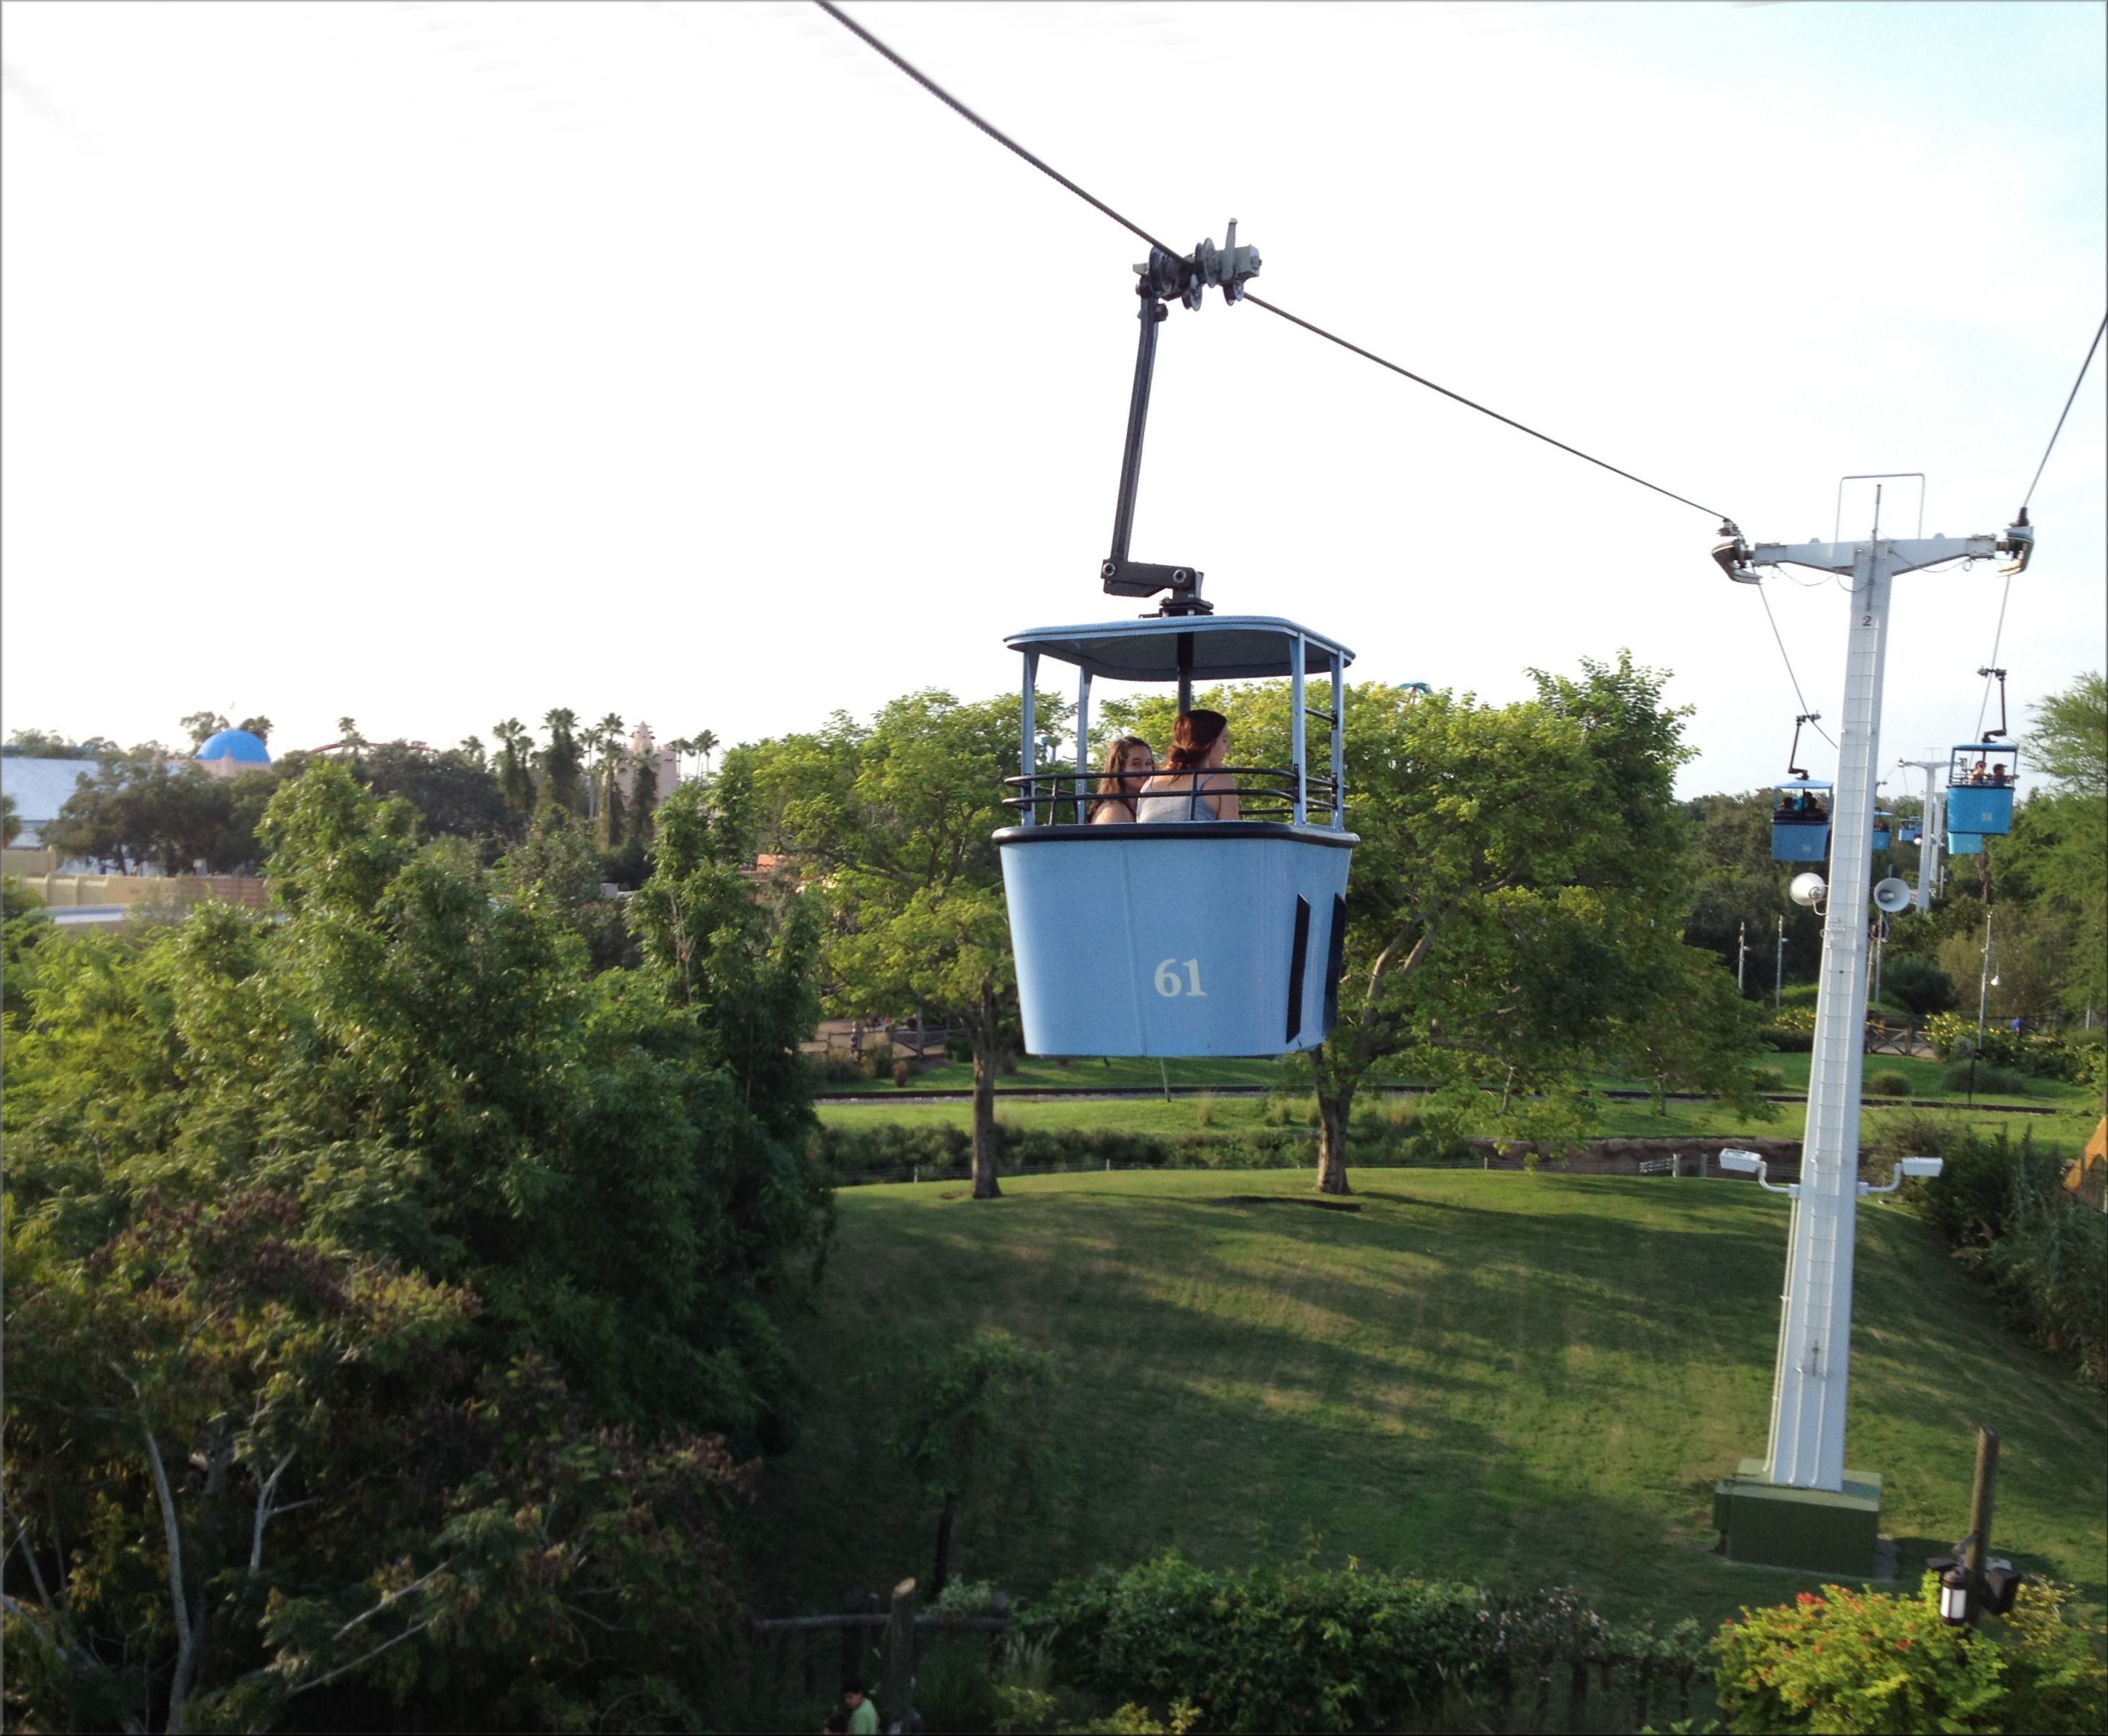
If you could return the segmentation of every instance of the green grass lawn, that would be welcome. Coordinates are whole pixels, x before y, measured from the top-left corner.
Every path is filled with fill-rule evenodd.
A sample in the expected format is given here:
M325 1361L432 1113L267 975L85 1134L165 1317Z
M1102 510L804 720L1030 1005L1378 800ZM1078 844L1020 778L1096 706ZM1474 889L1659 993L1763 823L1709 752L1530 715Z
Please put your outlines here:
M986 1326L1053 1353L1060 1373L1050 1439L1062 1463L1058 1495L1037 1517L969 1513L956 1540L953 1571L1030 1594L1061 1576L1173 1548L1210 1567L1305 1554L1490 1585L1575 1585L1613 1617L1720 1618L1745 1603L1777 1603L1813 1581L1790 1573L1731 1566L1711 1553L1711 1483L1765 1443L1786 1221L1785 1202L1742 1184L1516 1174L1366 1170L1353 1213L1313 1208L1299 1173L1131 1173L1013 1179L1001 1202L972 1202L955 1184L845 1188L819 1307L788 1323L813 1395L807 1433L764 1477L757 1554L763 1613L837 1609L842 1592L928 1574L935 1515L897 1472L883 1444L917 1359ZM1849 1463L1885 1475L1884 1522L1908 1572L1965 1529L1977 1422L2003 1434L1996 1547L2020 1564L2074 1582L2097 1617L2107 1593L2108 1430L2101 1400L1996 1322L1986 1294L1900 1209L1872 1204L1861 1215Z

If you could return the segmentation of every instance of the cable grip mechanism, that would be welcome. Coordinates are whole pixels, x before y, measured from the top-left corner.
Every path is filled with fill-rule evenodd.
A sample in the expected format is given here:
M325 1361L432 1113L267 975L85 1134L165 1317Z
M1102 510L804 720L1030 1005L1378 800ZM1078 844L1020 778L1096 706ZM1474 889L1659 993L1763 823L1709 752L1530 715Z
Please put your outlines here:
M1152 245L1148 259L1135 265L1140 332L1123 457L1110 554L1100 566L1102 586L1108 594L1142 597L1169 592L1159 612L1169 615L1209 614L1213 607L1200 595L1204 575L1196 567L1133 561L1128 554L1156 349L1156 328L1168 315L1167 301L1175 297L1187 310L1198 311L1208 287L1218 287L1228 305L1242 300L1246 282L1261 270L1259 249L1237 244L1236 219L1230 219L1223 249L1206 237L1183 258Z

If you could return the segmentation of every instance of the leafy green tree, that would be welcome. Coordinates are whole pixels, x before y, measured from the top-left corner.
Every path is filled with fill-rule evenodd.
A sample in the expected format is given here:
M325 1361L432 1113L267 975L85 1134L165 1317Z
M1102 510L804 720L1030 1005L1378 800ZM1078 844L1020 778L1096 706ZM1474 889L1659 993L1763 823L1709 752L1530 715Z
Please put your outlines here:
M1693 874L1684 938L1722 958L1732 970L1739 943L1749 946L1744 991L1753 999L1770 999L1777 964L1777 940L1784 935L1786 981L1813 981L1819 972L1822 919L1788 897L1789 866L1771 859L1772 791L1761 790L1741 794L1714 794L1697 798L1685 805L1693 828Z
M29 981L30 954L48 934L52 926L38 894L11 875L0 879L0 1017L10 1031L23 1019L22 1009Z
M1598 1071L1647 1080L1658 1093L1691 1089L1723 1094L1752 1114L1765 1112L1744 1057L1756 1048L1754 1009L1736 1005L1732 977L1679 933L1692 874L1688 819L1673 796L1673 773L1685 757L1682 716L1661 705L1661 676L1621 655L1615 665L1583 660L1579 679L1534 671L1534 698L1497 709L1443 691L1418 697L1374 683L1356 687L1347 702L1347 823L1360 836L1350 875L1339 1019L1331 1036L1307 1059L1320 1111L1319 1188L1345 1193L1352 1102L1372 1073L1430 1081L1517 1139L1565 1143L1584 1134L1596 1114L1588 1082ZM1231 718L1238 759L1254 764L1288 764L1290 718L1286 683L1202 697ZM1164 739L1174 708L1168 699L1107 709L1106 726Z
M493 871L504 895L525 900L541 913L576 933L584 943L593 972L635 966L641 954L625 922L623 906L603 893L603 860L581 820L550 803L536 814L525 837L512 843Z
M244 718L236 727L244 731L253 734L267 744L273 727L273 721L268 716L259 715Z
M243 852L244 841L232 836L232 785L209 777L194 761L158 755L142 759L105 756L93 777L83 773L57 815L42 830L45 844L67 856L116 861L128 875L150 863L170 877L188 873L200 859L209 868L230 868Z
M537 884L490 877L459 840L418 845L408 804L376 798L341 764L316 762L279 789L263 823L278 917L208 904L180 926L23 949L0 1123L8 1148L9 1485L19 1525L7 1581L11 1718L28 1726L372 1727L395 1707L445 1726L699 1725L697 1697L722 1671L736 1599L728 1527L750 1479L741 1459L787 1436L793 1376L768 1303L811 1267L827 1220L796 1138L810 1119L792 1033L810 994L783 932L732 910L702 935L704 976L673 993L670 970L592 972L584 945Z
M743 778L727 775L708 791L694 782L679 786L660 809L660 830L651 877L627 903L628 920L664 999L692 1019L707 1065L724 1070L774 1137L787 1148L801 1146L813 1125L800 1046L813 1033L819 1009L813 983L821 933L812 900L780 882L757 895L742 872L755 852L751 789Z
M193 748L199 746L212 735L229 727L227 718L208 709L189 715L181 719L181 725L187 733Z
M457 748L435 752L402 742L370 745L360 759L360 778L379 796L403 797L419 812L426 834L500 841L519 836L524 829L524 815L507 801L499 777L485 764Z
M115 749L115 744L101 737L91 737L77 743L49 731L29 728L12 730L0 753L10 757L76 759L89 759Z
M0 791L0 847L11 846L22 829L16 803L11 793Z
M1321 1114L1320 1188L1346 1192L1346 1134L1354 1091L1379 1063L1501 1096L1502 1112L1525 1137L1573 1139L1586 1130L1592 1107L1586 1082L1599 1071L1723 1095L1751 1113L1761 1107L1745 1057L1756 1048L1754 1012L1736 1004L1732 977L1678 932L1692 866L1687 825L1672 791L1674 769L1687 756L1682 715L1661 704L1661 675L1621 655L1614 665L1583 659L1580 679L1534 672L1535 698L1494 710L1444 695L1349 708L1349 818L1365 841L1355 854L1340 1025L1313 1059Z
M704 728L689 739L689 750L702 758L704 764L704 774L706 778L710 772L709 758L720 744L718 737L709 730Z
M2098 672L2086 674L2038 706L2027 743L2037 778L2043 784L2016 807L2012 835L1994 845L2006 900L2029 904L2029 919L2049 956L2057 999L2067 1013L2108 1004L2108 683Z
M1019 1517L1042 1493L1052 1463L1047 1399L1056 1375L1051 1355L1027 1349L1007 1332L986 1328L926 1359L905 1396L904 1415L889 1442L894 1455L939 1510L930 1598L940 1597L948 1582L955 1521L963 1508L984 1508L986 1521Z
M543 722L550 736L542 757L542 800L574 814L584 813L584 782L575 733L578 725L574 712L558 707L547 713Z
M820 970L831 1011L842 1017L893 1017L919 1003L942 1010L962 1026L973 1056L974 1197L998 1196L993 1089L1016 1014L1016 981L993 830L1007 823L1001 779L1018 771L1019 701L1013 697L968 705L933 689L893 701L867 728L838 713L823 730L732 750L718 782L739 778L750 783L761 848L791 857L807 884L823 888L831 917Z

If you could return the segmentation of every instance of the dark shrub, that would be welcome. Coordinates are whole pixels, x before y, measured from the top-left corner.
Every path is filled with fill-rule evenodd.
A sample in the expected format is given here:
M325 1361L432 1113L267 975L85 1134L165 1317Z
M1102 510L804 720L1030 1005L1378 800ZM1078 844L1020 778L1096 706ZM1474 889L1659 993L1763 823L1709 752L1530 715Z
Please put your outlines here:
M2008 1068L1980 1062L1975 1067L1972 1087L1977 1094L2025 1094L2029 1081L2025 1076ZM1948 1067L1944 1076L1944 1089L1950 1093L1962 1093L1972 1088L1971 1068L1966 1060Z
M1927 960L1905 958L1891 962L1883 973L1884 996L1903 1007L1913 1017L1922 1018L1946 1010L1954 1004L1955 994L1953 983L1948 973Z
M1910 1081L1908 1075L1898 1070L1885 1069L1872 1074L1866 1081L1866 1091L1876 1095L1900 1098L1910 1095Z

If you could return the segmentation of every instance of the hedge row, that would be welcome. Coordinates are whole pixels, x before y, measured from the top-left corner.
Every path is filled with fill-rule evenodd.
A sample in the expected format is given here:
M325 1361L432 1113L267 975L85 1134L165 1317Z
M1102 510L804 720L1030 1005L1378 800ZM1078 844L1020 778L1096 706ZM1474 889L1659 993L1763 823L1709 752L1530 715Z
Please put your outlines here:
M1288 1125L1166 1134L1090 1129L1021 1130L998 1122L996 1135L998 1170L1008 1173L1119 1169L1208 1169L1227 1170L1301 1167L1316 1162L1316 1129ZM839 1184L910 1178L912 1174L963 1170L971 1164L971 1130L959 1125L879 1123L867 1127L825 1124L813 1138L812 1155L831 1180ZM1439 1166L1476 1161L1476 1148L1444 1116L1393 1109L1357 1113L1351 1130L1352 1161L1361 1167Z
M1689 1716L1691 1684L1707 1676L1707 1636L1691 1621L1663 1636L1650 1630L1618 1633L1567 1590L1501 1597L1471 1585L1417 1580L1381 1571L1262 1567L1243 1573L1205 1571L1171 1553L1128 1569L1062 1583L1025 1613L1024 1626L1052 1647L1056 1675L1076 1686L1124 1702L1194 1708L1196 1728L1212 1731L1354 1731L1425 1728L1453 1695L1503 1702L1517 1693L1541 1703L1556 1673L1565 1697L1587 1698L1589 1671L1606 1687L1613 1666L1625 1670L1620 1698L1642 1723L1651 1684L1673 1684L1662 1709Z
M1671 1630L1610 1624L1568 1589L1509 1594L1378 1571L1267 1566L1241 1573L1207 1571L1170 1553L1138 1566L1064 1582L1021 1614L1023 1635L1049 1654L1056 1680L1121 1704L1121 1713L1090 1729L1212 1732L1403 1730L1691 1727L1694 1693L1714 1692L1726 1729L1740 1734L1935 1730L1990 1733L2101 1728L2105 1675L2097 1655L2097 1629L2073 1617L2067 1589L2043 1580L2025 1585L2013 1612L1966 1635L1940 1623L1935 1580L1895 1594L1829 1585L1770 1609L1746 1609L1714 1632L1687 1618ZM1043 1720L998 1727L1053 1729Z
M1004 1172L1118 1169L1197 1168L1235 1170L1300 1166L1315 1161L1313 1136L1305 1130L1286 1128L1166 1135L1101 1130L1021 1130L998 1123L996 1132L998 1168ZM971 1132L960 1125L881 1123L869 1127L824 1125L813 1139L813 1155L831 1179L840 1184L906 1177L915 1170L940 1172L968 1168L971 1160Z
M1914 1115L1890 1120L1876 1136L1876 1149L1885 1156L1934 1153L1944 1159L1943 1174L1930 1182L1912 1184L1911 1198L1963 1262L1998 1289L2029 1335L2070 1361L2084 1378L2097 1384L2108 1378L2108 1216L2067 1194L2061 1184L2066 1159L2036 1150L2029 1128L2016 1144L2002 1127L1994 1134L1957 1125L1940 1118Z

